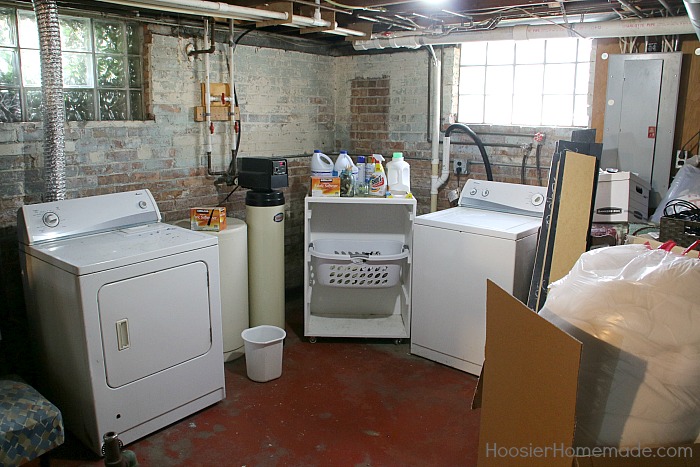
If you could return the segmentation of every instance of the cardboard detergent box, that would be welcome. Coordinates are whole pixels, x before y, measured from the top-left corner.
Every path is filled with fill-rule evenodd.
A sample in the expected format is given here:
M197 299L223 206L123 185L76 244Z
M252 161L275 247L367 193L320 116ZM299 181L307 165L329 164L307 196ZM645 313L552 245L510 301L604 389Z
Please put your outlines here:
M316 197L340 197L340 177L311 177L311 196Z
M226 229L226 207L197 207L190 209L190 226L191 230L204 231L220 231Z
M478 467L679 467L700 466L700 444L658 447L642 446L627 448L574 448L573 443L576 420L576 405L579 368L583 344L549 322L492 282L488 280L485 361L472 406L481 409Z

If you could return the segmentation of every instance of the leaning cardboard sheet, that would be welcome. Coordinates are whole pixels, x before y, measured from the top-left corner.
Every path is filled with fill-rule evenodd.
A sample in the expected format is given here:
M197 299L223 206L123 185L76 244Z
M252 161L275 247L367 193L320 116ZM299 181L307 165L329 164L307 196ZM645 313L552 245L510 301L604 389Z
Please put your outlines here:
M624 245L594 250L582 255L568 275L551 285L546 302L539 314L583 344L576 404L575 446L659 446L696 442L700 433L700 303L697 298L697 288L700 283L700 260L657 249L653 250L644 245Z

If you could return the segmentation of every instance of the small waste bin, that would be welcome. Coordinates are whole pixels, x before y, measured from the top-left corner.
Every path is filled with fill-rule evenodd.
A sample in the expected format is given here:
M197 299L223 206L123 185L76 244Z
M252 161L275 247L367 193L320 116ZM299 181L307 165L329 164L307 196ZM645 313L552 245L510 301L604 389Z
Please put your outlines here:
M278 327L269 325L262 325L244 330L241 334L244 341L247 376L252 380L258 382L266 382L280 377L282 372L283 339L286 337L286 332L282 329Z

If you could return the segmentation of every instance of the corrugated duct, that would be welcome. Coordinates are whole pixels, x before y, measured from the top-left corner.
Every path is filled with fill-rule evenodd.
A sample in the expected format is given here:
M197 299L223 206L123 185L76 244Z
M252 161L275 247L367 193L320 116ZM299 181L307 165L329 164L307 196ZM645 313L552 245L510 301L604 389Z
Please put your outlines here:
M64 129L65 113L63 93L62 65L60 32L58 16L58 10L55 0L33 0L33 4L38 26L39 35L41 66L44 144L45 193L44 201L64 200L66 194L64 142Z
M689 18L695 30L697 36L700 40L700 0L684 0L684 4Z

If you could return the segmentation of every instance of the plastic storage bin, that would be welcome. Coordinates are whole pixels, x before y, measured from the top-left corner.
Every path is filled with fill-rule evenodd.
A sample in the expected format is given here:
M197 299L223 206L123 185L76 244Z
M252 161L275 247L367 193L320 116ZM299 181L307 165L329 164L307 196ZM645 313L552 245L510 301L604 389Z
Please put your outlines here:
M280 377L282 372L283 340L286 336L286 332L282 329L278 327L269 325L262 325L244 330L241 334L244 341L247 376L252 380L258 382L266 382Z
M335 287L368 288L383 288L395 286L400 283L402 268L409 255L408 247L399 241L385 240L354 240L332 239L319 239L312 243L309 248L311 259L312 279L320 284Z

